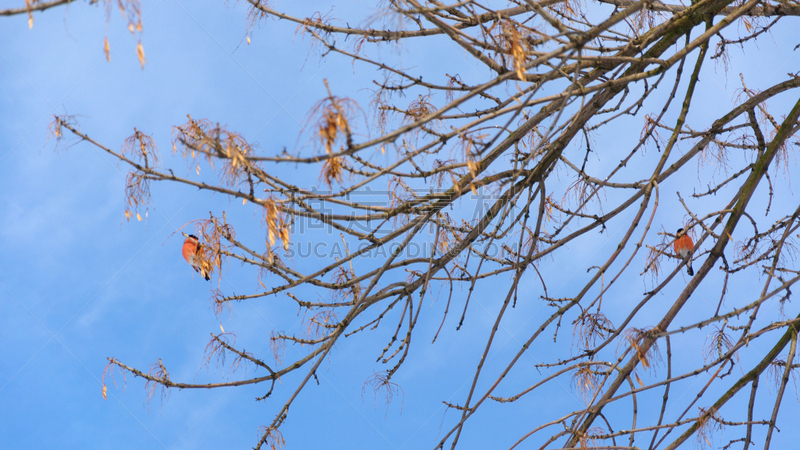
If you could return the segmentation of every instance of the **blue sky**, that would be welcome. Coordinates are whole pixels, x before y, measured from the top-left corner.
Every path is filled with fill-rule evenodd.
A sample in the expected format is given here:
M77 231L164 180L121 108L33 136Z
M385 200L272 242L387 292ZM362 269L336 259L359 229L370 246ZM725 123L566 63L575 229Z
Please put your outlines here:
M180 226L224 210L242 240L262 241L261 212L218 195L166 183L156 183L145 222L124 220L125 167L95 148L67 138L56 151L47 129L52 114L75 114L82 131L115 150L136 128L154 137L168 166L179 175L191 175L194 169L170 155L171 126L185 123L187 114L227 125L271 155L301 147L307 138L299 137L308 111L326 93L322 79L328 79L333 91L366 102L376 71L335 55L320 60L291 23L271 20L254 28L246 44L246 8L231 4L164 0L143 2L145 69L141 70L135 54L136 42L115 10L107 27L103 9L81 2L36 15L32 30L23 16L0 19L0 245L0 339L5 349L0 362L0 438L4 448L18 449L49 445L65 448L250 448L291 392L299 374L294 375L265 402L253 401L267 392L268 385L204 391L172 391L162 403L158 393L148 405L142 380L116 375L119 388L109 384L108 400L101 398L101 380L108 356L144 370L161 358L174 380L201 383L225 379L229 368L203 367L203 352L211 332L236 331L241 347L267 358L269 331L299 332L302 319L292 302L273 299L237 304L231 313L216 317L210 307L209 288L180 257ZM366 378L385 367L373 362L389 338L383 334L341 340L319 372L319 386L309 386L293 405L282 431L289 448L432 448L453 425L457 412L446 412L442 402L462 403L499 305L491 285L482 285L468 315L468 326L456 334L450 326L433 346L429 343L442 318L443 298L426 303L411 357L395 379L404 393L387 407L362 388ZM796 36L788 25L748 49L746 61L736 49L729 69L706 65L690 126L700 130L716 118L711 111L734 104L741 72L753 88L772 86L800 61L783 43ZM567 378L558 378L544 397L505 405L487 404L461 436L467 448L506 448L554 412L583 408ZM521 284L522 300L504 322L487 369L478 387L487 388L549 310L539 299L538 283L530 273ZM422 73L452 64L466 80L488 75L461 52L412 43L379 47L384 56ZM566 273L561 267L610 251L620 237L613 227L542 267L553 298L575 294L569 288L590 278L584 269ZM557 344L546 340L522 358L497 395L514 395L540 376L534 365L561 352L570 352L571 326L566 325ZM686 173L661 185L663 203L654 222L671 232L684 216L673 192L704 188L696 173ZM631 278L609 296L607 313L623 316L653 282L630 271ZM231 263L218 286L228 294L259 291L255 270ZM709 298L678 316L680 324L692 323L694 314L710 314L716 306L721 277L715 276L695 296ZM595 135L597 149L612 149L638 140L641 121L629 120L627 130ZM633 326L651 326L683 287L680 282L648 305ZM791 386L779 424L778 443L795 442L799 434L789 424L799 408ZM779 182L775 188L783 195L771 214L780 215L797 203L791 183ZM752 301L749 292L760 278L738 279L731 290L749 293L729 296L730 307ZM320 183L318 174L297 170L293 178L307 186ZM601 173L617 165L617 156L589 161ZM696 336L674 336L674 348L697 348ZM675 399L692 391L699 379L676 385ZM358 18L369 16L371 5L352 4ZM102 41L107 29L112 61L105 61ZM716 205L729 197L694 202L694 206ZM303 354L306 349L288 347L287 360ZM791 98L770 105L785 114ZM682 355L687 363L702 357L699 350ZM338 16L352 14L345 7L333 9ZM328 6L306 6L301 15ZM625 213L617 219L623 225L632 218ZM754 361L743 355L742 367ZM628 173L642 169L632 164Z

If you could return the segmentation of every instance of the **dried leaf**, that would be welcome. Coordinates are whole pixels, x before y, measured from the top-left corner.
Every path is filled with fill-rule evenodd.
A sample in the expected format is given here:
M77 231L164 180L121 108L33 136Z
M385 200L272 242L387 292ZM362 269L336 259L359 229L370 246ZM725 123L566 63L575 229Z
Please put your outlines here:
M467 164L468 169L473 178L476 176L477 170L477 165L475 162L468 158L466 162Z
M143 69L146 61L144 51L141 42L139 42L137 46L137 55L142 69Z
M104 400L107 400L107 386L104 384L102 388L102 395Z
M225 331L221 323L220 324L220 329L222 333L225 333Z
M107 61L110 62L110 48L109 43L107 38L108 37L104 38L104 51Z
M247 204L247 200L248 199L244 198L242 200L242 205L246 205Z
M32 29L33 25L33 16L29 14L28 25L29 25L29 29Z
M142 221L142 218L139 213L136 213L136 217L138 221Z
M289 229L286 227L281 227L279 230L279 235L283 243L284 250L288 251L290 238L289 233Z
M342 173L344 165L341 157L334 157L326 160L323 166L321 176L329 187L332 187L332 182L335 181L341 183L342 179Z
M250 43L250 38L249 35L246 39L247 41L248 46Z

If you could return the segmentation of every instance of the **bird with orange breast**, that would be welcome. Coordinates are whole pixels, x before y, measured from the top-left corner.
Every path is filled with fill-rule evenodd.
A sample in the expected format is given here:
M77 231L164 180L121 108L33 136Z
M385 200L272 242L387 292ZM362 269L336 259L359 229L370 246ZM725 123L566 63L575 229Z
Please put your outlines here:
M679 228L676 233L677 237L673 245L675 252L680 258L687 262L687 272L689 276L693 276L694 274L691 264L691 256L694 244L689 235L685 233L683 228Z
M208 271L202 267L201 261L198 255L201 245L197 237L193 235L188 235L182 247L182 254L185 260L193 267L195 271L201 274L205 280L210 280L210 276Z

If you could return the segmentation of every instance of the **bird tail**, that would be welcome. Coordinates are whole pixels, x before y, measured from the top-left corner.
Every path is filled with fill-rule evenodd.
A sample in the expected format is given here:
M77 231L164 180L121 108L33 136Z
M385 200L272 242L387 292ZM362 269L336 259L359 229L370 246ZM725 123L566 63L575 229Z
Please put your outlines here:
M192 265L193 269L203 277L206 281L210 281L210 273L206 270L201 267Z
M687 272L689 276L693 276L694 274L694 273L693 269L691 265L691 261L690 259L687 263Z

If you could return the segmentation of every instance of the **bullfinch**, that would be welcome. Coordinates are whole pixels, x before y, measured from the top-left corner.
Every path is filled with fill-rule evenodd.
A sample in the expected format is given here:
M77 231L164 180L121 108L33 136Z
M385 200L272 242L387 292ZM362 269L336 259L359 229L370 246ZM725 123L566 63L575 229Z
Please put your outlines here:
M185 260L199 273L207 280L211 280L208 271L204 270L197 255L200 249L201 245L197 237L193 235L188 235L182 247L182 254Z
M693 276L694 274L691 264L691 255L694 245L693 241L688 234L685 234L683 228L679 228L676 233L678 237L675 241L673 245L675 252L679 257L687 262L687 272L689 276Z

